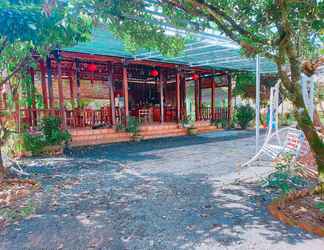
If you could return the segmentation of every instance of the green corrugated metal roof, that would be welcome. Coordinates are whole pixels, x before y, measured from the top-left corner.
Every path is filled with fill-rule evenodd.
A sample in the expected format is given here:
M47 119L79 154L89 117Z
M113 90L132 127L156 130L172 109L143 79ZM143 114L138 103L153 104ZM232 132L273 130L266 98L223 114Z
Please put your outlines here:
M163 56L157 52L145 52L144 50L137 54L133 54L126 50L122 42L114 37L113 34L103 27L99 27L94 30L92 40L88 42L82 43L70 48L64 48L65 51L85 53L88 54L103 55L130 58L137 60L149 60L173 63L217 69L242 70L251 71L255 71L255 60L242 57L240 52L240 48L227 38L203 39L198 36L196 41L191 41L186 44L186 49L178 56L171 58ZM261 71L265 73L268 72L276 72L276 66L269 60L261 58Z
M89 54L112 56L123 57L133 57L133 55L125 49L122 42L114 37L113 34L104 28L96 28L93 33L91 41L79 44L73 47L63 49L64 51L77 52Z

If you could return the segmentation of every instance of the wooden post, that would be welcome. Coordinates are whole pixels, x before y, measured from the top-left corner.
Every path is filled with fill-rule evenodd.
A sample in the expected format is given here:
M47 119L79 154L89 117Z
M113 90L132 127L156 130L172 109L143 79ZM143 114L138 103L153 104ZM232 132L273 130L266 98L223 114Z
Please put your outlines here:
M199 76L199 81L198 79L199 85L198 84L199 88L198 86L199 93L199 120L201 120L202 114L202 80Z
M80 63L78 59L76 59L76 75L77 91L77 107L80 108Z
M125 116L125 123L127 124L129 116L129 112L128 93L128 77L127 66L125 65L123 65L123 84L124 100Z
M180 102L181 104L180 95L180 74L178 71L176 74L176 93L177 109L177 121L180 122L181 118L181 111Z
M116 117L115 100L114 94L113 77L113 67L112 64L109 71L108 80L108 85L110 93L111 112L112 114L112 126L115 127L116 123Z
M20 112L19 95L19 91L17 91L17 92L14 96L14 100L16 115L16 127L18 132L20 133L22 132L21 125L21 116Z
M58 87L59 103L61 116L63 124L63 128L66 129L66 120L64 104L64 98L63 87L62 78L61 57L58 50L55 53L55 57L57 64L57 75Z
M199 99L200 101L199 94L199 88L200 90L199 82L200 84L199 79L197 80L195 80L195 111L196 121L200 120L200 106Z
M228 127L230 127L231 120L231 116L232 102L232 87L231 76L232 75L228 74L227 80L228 84L228 110L227 115L228 123Z
M73 76L69 76L69 87L70 93L71 103L75 102L74 101L74 81Z
M39 65L41 76L41 83L42 93L44 108L46 111L48 108L48 96L46 82L46 75L45 71L46 71L44 60L42 60L44 59L40 60Z
M8 108L7 101L7 94L5 93L3 93L3 106L5 110Z
M52 73L51 60L49 56L48 56L46 61L47 67L48 82L47 80L48 88L49 104L50 109L53 109L54 107L53 89L52 78Z
M165 75L162 73L165 73L161 71L160 74L160 122L163 123L164 123L164 90L163 85L164 87L164 81Z
M187 116L186 103L186 93L187 83L185 77L185 75L181 75L180 81L181 81L180 85L181 95L181 117L184 118Z
M31 91L32 107L31 105L32 110L31 114L32 114L31 118L31 122L32 126L33 127L37 126L37 114L36 107L35 90L35 72L33 68L30 68L31 82Z
M211 110L212 120L216 119L215 118L215 81L213 78L211 84L212 84L211 89Z

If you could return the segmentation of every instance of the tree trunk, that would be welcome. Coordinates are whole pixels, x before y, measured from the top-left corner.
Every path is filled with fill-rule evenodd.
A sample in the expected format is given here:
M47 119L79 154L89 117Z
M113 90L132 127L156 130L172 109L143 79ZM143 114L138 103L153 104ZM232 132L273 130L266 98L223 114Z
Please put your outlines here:
M1 146L0 148L0 182L5 178L6 174L6 170L4 166L2 157Z
M304 105L296 100L294 103L295 107L296 107L295 114L296 119L300 128L304 133L306 138L315 157L318 168L318 170L319 178L320 182L324 182L324 144L322 140L318 134L312 121Z
M324 144L322 140L316 130L315 126L310 117L304 101L301 89L298 82L293 83L294 88L290 88L287 85L287 80L281 77L282 82L285 87L289 93L288 98L293 104L295 108L294 114L297 121L299 127L303 131L313 153L315 157L318 168L318 175L320 182L324 182ZM295 79L298 79L300 77L295 76Z

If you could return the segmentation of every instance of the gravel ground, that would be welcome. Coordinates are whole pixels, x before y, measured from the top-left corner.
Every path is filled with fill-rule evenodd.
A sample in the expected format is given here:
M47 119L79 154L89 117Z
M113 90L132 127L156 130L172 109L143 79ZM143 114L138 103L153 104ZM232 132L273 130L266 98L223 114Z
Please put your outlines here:
M256 166L240 169L238 165L253 156L255 143L252 132L232 131L211 133L194 137L183 137L145 141L138 143L123 143L68 151L64 157L56 158L33 159L26 162L27 170L32 173L34 178L41 182L43 190L35 194L30 200L36 208L35 214L4 229L0 234L0 249L90 249L193 249L313 249L323 249L324 240L295 228L286 226L275 220L267 213L265 207L271 198L260 189L259 179L271 171L268 162L259 162Z

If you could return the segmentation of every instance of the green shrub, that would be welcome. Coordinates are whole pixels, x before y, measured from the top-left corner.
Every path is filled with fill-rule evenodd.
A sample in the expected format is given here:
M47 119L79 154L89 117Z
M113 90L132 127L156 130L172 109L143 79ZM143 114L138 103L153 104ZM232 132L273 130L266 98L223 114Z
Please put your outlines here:
M71 138L70 134L66 131L62 131L60 128L61 124L61 120L57 117L53 117L49 117L43 118L41 124L41 130L45 138L47 144L50 145L55 145L60 144L64 142L66 142Z
M292 155L286 154L280 162L275 165L276 171L268 176L263 182L263 186L267 188L271 188L277 191L279 191L280 194L284 194L288 193L297 189L303 188L307 185L307 181L300 176L298 174L298 168L295 167L297 166L291 166Z
M253 108L248 104L246 105L242 105L238 107L235 108L235 114L237 122L240 126L242 129L246 129L251 121L253 120L255 116L255 112Z
M211 124L217 127L218 128L224 128L228 127L228 120L226 118L223 118L219 119L211 120Z
M131 133L135 136L139 134L140 124L139 120L135 117L129 116L131 117L128 117L127 127L126 128L126 132Z
M184 127L194 127L194 121L191 116L192 115L188 115L184 117L181 121L181 125Z
M24 149L26 149L28 151L32 152L32 154L38 154L42 152L42 150L46 145L46 141L43 135L32 135L28 132L27 131L23 133L23 137Z

